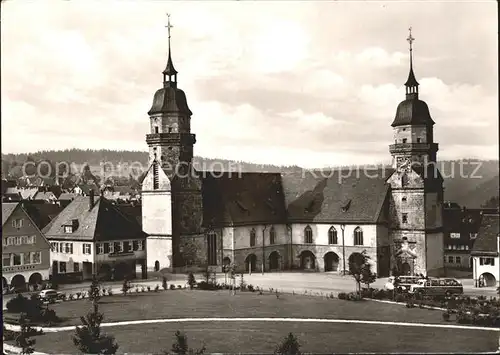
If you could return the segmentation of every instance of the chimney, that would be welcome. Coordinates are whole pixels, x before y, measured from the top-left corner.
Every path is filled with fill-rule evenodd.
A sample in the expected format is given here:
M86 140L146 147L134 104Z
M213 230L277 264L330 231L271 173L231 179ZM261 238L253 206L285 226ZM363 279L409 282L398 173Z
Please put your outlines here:
M92 188L89 193L89 211L92 210L93 207L95 202L94 195L94 191Z

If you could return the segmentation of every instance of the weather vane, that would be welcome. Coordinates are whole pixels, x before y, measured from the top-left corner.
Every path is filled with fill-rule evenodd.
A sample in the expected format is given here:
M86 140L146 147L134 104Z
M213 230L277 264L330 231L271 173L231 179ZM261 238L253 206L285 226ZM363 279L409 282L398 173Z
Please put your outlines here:
M415 39L416 38L412 37L412 27L409 27L409 35L407 39L408 43L409 41L410 47L410 52L412 49L412 44Z
M170 15L171 14L167 13L168 22L166 26L165 26L168 30L168 36L169 40L171 36L170 34L170 30L173 26L170 23Z

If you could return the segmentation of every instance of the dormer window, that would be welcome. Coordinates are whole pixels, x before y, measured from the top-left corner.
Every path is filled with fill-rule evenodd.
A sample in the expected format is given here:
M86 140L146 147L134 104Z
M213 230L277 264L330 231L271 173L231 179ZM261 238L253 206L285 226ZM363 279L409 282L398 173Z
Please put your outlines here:
M341 210L343 212L347 212L349 208L351 203L351 199L349 199L347 200L342 203Z
M68 225L64 226L64 231L66 234L70 234L73 233L73 227L71 225Z

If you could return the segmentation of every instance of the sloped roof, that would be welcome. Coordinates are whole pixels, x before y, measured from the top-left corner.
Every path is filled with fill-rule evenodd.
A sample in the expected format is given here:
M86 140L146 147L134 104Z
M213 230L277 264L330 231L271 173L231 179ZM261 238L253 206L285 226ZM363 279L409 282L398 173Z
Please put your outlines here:
M140 204L136 205L128 204L117 204L115 205L114 205L117 209L125 215L136 220L139 225L142 226L142 207Z
M37 194L38 190L37 186L32 188L30 188L20 189L19 192L21 195L23 199L30 199Z
M126 216L108 201L104 198L97 196L94 197L94 206L89 210L89 204L90 198L86 196L77 196L57 217L44 228L44 232L48 238L60 239L104 241L102 240L136 238L145 236L136 220ZM65 233L64 226L70 224L74 219L78 220L77 230L72 233Z
M22 204L24 209L36 225L41 230L51 222L55 218L56 218L63 209L64 208L54 203L35 203L23 202Z
M205 227L227 225L264 224L274 224L285 223L286 215L280 174L224 172L202 172L202 188L204 212L203 222Z
M56 198L55 194L53 192L49 191L38 191L32 198L35 200L55 200Z
M389 186L386 181L394 171L393 169L381 169L365 170L361 169L357 171L349 170L336 170L328 172L307 172L283 174L282 179L283 183L289 222L306 223L376 223L380 215L389 190Z
M64 192L59 196L58 200L73 200L79 194L74 193Z
M2 196L3 198L2 202L3 201L7 201L5 202L12 201L21 201L22 199L22 195L21 197L20 193L7 193Z
M2 205L2 226L3 226L12 214L16 208L19 204L18 202L13 203L7 202L3 202Z
M484 215L483 216L476 241L475 241L473 249L471 253L473 255L489 255L496 256L498 255L497 238L499 236L500 228L500 218L498 214Z
M475 240L470 238L470 233L478 233L482 217L480 209L469 209L443 208L443 228L445 232L444 239L444 243L455 243L473 245ZM460 233L460 238L451 238L450 233Z

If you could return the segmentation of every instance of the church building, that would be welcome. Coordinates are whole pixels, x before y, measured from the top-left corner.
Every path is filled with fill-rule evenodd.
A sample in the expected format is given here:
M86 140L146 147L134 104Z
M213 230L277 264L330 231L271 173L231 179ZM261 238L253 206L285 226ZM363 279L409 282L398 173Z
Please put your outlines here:
M392 159L392 167L369 170L300 171L292 173L259 173L198 171L192 166L193 150L196 139L190 128L192 114L185 93L179 88L171 54L169 22L169 48L167 64L163 74L163 87L156 91L149 114L151 132L145 136L149 151L150 165L142 184L142 224L144 232L148 234L146 243L148 271L167 269L177 272L208 267L220 272L224 265L233 264L238 271L261 272L296 269L300 270L341 272L348 271L349 261L366 251L378 276L387 276L396 268L404 274L440 275L443 270L443 233L442 229L443 181L435 163L438 146L433 139L433 122L426 102L419 100L418 83L413 72L412 39L410 30L410 68L406 88L406 99L398 105L393 123L394 143L389 148Z

